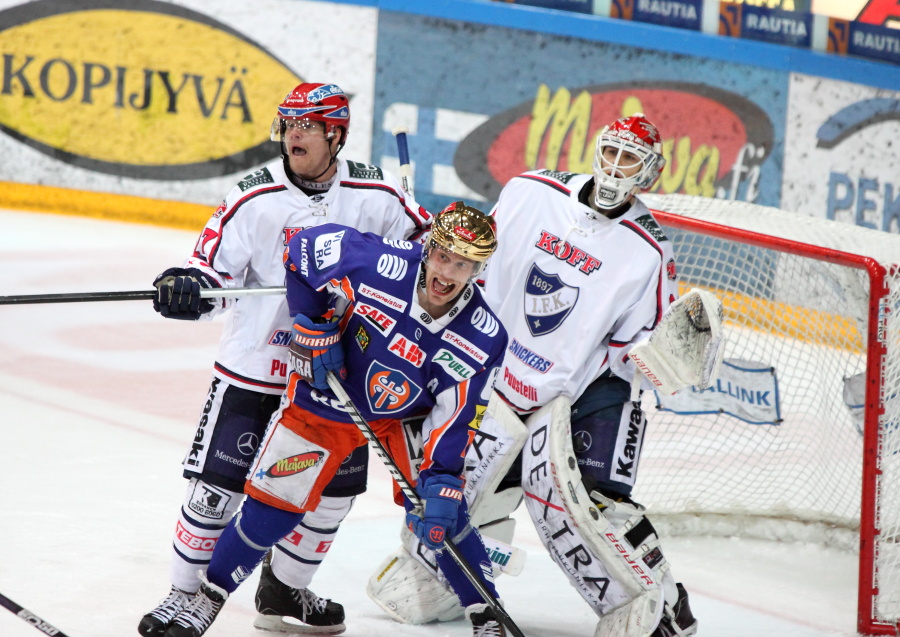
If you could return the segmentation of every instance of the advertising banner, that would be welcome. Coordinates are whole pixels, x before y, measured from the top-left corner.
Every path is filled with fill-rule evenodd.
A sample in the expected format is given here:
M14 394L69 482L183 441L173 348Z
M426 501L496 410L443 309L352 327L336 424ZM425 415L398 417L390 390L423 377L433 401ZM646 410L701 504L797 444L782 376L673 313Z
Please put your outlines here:
M812 40L813 14L808 12L789 11L728 2L721 2L720 7L719 34L732 37L737 37L778 44L809 48Z
M785 144L782 207L792 211L892 232L900 232L900 161L894 140L900 138L900 93L794 73L791 79Z
M391 130L398 125L410 128L409 149L414 164L417 199L427 207L441 207L456 197L493 203L503 185L517 173L537 168L590 173L596 138L603 126L620 117L642 111L660 128L667 163L656 190L744 200L772 206L779 206L783 131L788 77L785 73L731 64L573 38L384 12L379 17L378 83L375 104L375 124L382 132L373 138L373 157L387 169L397 165L397 153ZM429 56L417 54L427 48Z
M215 7L201 0L183 0L177 3L152 0L91 0L16 2L0 0L0 155L0 180L217 205L237 180L279 155L278 145L269 140L269 128L277 106L294 86L303 81L337 83L352 96L353 130L344 153L360 161L369 161L376 32L374 8L290 0L262 0L253 3L217 2Z
M702 30L702 21L704 0L612 0L610 7L610 17L649 23L698 31Z

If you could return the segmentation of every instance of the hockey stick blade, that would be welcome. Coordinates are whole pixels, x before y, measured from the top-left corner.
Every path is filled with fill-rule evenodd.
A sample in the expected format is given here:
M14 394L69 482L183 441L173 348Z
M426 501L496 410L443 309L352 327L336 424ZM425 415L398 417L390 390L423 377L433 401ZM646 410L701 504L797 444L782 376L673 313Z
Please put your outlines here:
M329 371L326 376L327 383L359 429L372 446L404 493L410 500L415 508L422 508L421 500L415 490L396 464L387 450L355 406L343 386L333 372ZM526 637L518 627L496 598L485 586L474 569L451 540L445 537L444 544L447 551L482 598L495 613L498 619L509 631L513 637Z
M93 292L4 296L0 296L0 305L51 303L114 301L150 300L156 297L157 290L135 291ZM261 287L257 288L205 288L200 291L200 298L238 298L248 296L285 294L285 287Z
M0 594L0 604L5 608L42 633L49 636L56 637L67 637L67 635L60 630L16 603L2 594Z

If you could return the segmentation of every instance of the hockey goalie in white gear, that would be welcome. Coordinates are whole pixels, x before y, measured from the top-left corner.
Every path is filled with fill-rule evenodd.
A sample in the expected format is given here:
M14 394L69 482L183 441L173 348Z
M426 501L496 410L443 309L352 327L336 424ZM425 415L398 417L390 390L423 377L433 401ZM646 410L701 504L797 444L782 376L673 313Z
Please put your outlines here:
M467 454L465 496L469 505L471 525L479 530L492 562L495 578L501 574L518 575L524 566L525 552L510 546L516 523L509 516L522 501L522 490L517 483L507 486L503 481L517 457L527 436L524 424L499 398L493 395ZM436 621L452 621L463 616L464 610L441 574L433 555L413 534L404 527L401 531L401 547L385 559L370 578L367 588L368 595L396 621L408 624L420 624Z

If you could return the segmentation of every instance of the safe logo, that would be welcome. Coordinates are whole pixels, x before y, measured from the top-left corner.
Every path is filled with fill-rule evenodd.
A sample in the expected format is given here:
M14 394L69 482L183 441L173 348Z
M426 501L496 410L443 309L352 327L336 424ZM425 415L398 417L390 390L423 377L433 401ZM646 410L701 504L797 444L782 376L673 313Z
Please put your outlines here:
M103 0L77 0L63 3L51 0L21 3L0 13L0 35L4 56L0 129L26 145L53 158L92 171L137 179L176 180L210 178L248 169L277 156L277 148L268 139L268 120L285 87L296 85L300 80L288 66L243 34L207 15L181 6L147 0L131 0L122 6Z
M374 360L367 371L367 395L370 411L376 414L391 414L399 412L407 407L412 405L421 393L421 388L410 380L401 372L382 364Z
M361 316L381 332L384 336L388 336L396 324L395 320L377 308L365 303L357 303L354 308L354 313Z

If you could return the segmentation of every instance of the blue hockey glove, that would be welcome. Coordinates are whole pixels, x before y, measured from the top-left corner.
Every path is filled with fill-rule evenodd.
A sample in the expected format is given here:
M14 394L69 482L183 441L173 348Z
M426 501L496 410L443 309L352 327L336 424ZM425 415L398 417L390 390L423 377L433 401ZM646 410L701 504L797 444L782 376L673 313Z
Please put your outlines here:
M198 320L202 314L209 313L215 306L214 302L200 297L200 288L217 288L221 287L217 282L197 268L169 268L155 278L153 284L157 289L157 294L153 301L153 308L166 318L186 320Z
M312 319L302 314L297 314L294 318L291 341L289 348L289 362L293 370L306 380L314 387L321 390L328 390L326 376L328 371L333 371L342 379L346 378L346 371L344 367L344 354L341 342L340 326L338 322L315 323Z
M455 528L458 516L458 511L463 495L462 490L463 478L447 475L432 475L416 488L424 506L424 513L416 509L407 513L406 520L408 527L429 549L437 550L442 547L448 529Z

